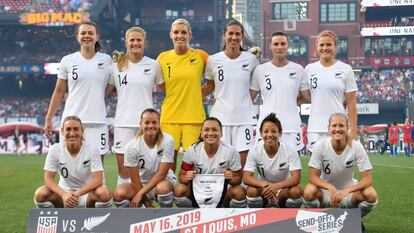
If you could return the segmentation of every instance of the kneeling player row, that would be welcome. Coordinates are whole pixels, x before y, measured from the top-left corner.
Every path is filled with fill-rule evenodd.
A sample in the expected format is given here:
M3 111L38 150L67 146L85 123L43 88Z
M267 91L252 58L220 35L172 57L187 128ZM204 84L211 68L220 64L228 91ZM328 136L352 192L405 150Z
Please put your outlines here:
M239 154L235 148L220 141L222 133L220 120L208 117L203 124L199 142L193 145L185 152L177 184L176 178L170 167L173 162L174 150L173 139L159 129L159 113L152 109L147 109L141 115L141 130L127 146L124 161L132 181L116 187L113 196L117 207L138 207L143 204L148 207L152 206L152 200L157 200L161 207L172 207L174 200L178 207L213 206L221 205L235 208L246 207L257 208L274 206L296 208L301 207L302 203L307 207L342 207L347 208L360 207L364 215L374 208L377 202L377 194L372 186L371 165L366 152L360 143L351 139L346 135L349 129L347 117L340 113L330 116L328 129L332 137L319 141L316 145L310 161L309 182L303 191L299 186L301 166L296 150L278 140L283 130L281 124L274 114L268 115L260 125L260 132L263 140L255 145L249 152L244 170L242 168ZM77 117L67 117L63 123L62 133L65 137L65 141L53 146L48 155L45 166L45 184L36 191L34 200L38 207L69 207L84 206L108 207L112 205L112 196L106 186L102 185L103 175L102 164L97 151L91 149L82 143L82 124ZM357 165L361 176L360 182L353 179L353 172ZM60 175L59 185L54 180L54 176L58 170ZM197 178L207 174L220 174L217 176ZM259 172L257 178L253 175L255 171ZM222 195L224 191L227 187L226 195ZM218 184L217 189L211 186Z

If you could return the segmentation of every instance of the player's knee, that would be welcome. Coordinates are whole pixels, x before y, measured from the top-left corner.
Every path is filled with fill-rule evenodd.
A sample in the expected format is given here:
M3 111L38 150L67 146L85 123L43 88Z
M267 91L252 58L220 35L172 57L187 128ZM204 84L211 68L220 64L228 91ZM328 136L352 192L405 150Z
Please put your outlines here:
M187 197L189 194L189 187L187 185L183 184L179 183L181 184L177 184L176 188L174 190L174 196L177 197Z
M314 185L309 183L309 184L306 185L303 192L303 198L308 201L310 201L316 199L316 195L318 191L318 188Z
M47 201L50 195L51 195L51 191L45 186L41 186L35 191L34 196L34 200L37 202L43 202Z
M302 189L298 186L295 186L289 189L289 198L291 198L296 199L301 197L303 192L302 193Z
M95 193L98 199L98 201L103 202L107 202L111 200L112 199L112 195L108 188L105 186L99 186L95 191Z
M251 186L248 186L246 191L246 195L249 197L256 198L254 197L258 197L260 196L259 189L256 188Z
M246 193L243 187L239 185L235 186L232 186L231 190L230 191L230 196L231 198L236 200L238 201L245 200L246 198Z
M364 198L364 202L365 201L369 203L374 203L378 200L378 196L376 191L375 190L372 186L369 187L363 190L362 194Z
M165 181L160 182L157 186L156 184L155 190L155 194L158 195L164 195L169 193L173 191L173 187L172 187L171 183L168 183L170 182L163 180Z
M128 191L127 193L127 191L125 187L125 185L119 185L121 186L117 186L114 191L113 196L114 200L118 202L123 200L126 199Z

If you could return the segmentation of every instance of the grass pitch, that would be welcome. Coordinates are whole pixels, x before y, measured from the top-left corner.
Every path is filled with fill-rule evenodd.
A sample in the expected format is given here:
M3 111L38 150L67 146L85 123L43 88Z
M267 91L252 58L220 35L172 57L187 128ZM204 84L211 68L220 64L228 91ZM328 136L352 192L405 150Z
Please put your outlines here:
M376 209L369 215L364 220L367 232L382 233L393 233L412 232L414 228L414 221L411 220L413 216L414 198L414 157L408 158L401 156L395 158L391 158L387 155L371 155L370 158L374 168L373 173L373 184L379 195L379 203ZM43 169L45 156L33 155L27 156L5 155L0 155L0 205L2 208L0 216L0 233L19 233L26 232L26 227L28 216L28 210L35 207L33 203L33 194L36 188L43 184ZM107 185L112 191L115 187L117 174L115 156L106 156L105 161L105 170ZM308 161L308 157L302 157L302 188L308 182L308 170L307 165Z

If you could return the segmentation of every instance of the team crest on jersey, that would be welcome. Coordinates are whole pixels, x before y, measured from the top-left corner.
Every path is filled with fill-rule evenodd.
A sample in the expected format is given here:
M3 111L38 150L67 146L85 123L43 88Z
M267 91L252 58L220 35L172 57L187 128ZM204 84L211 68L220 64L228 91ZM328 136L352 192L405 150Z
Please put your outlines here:
M343 79L345 74L343 73L345 72L336 72L335 74L335 78L339 79Z
M279 166L279 170L286 170L287 168L287 162L282 162L284 163L280 163Z
M294 79L296 78L296 72L293 72L289 73L289 78Z
M226 166L226 161L221 161L223 162L219 162L219 165L221 168Z
M349 160L351 161L347 161L346 164L346 168L350 168L354 166L353 161L355 160Z
M90 159L83 162L83 167L89 167L90 165Z
M58 216L57 217L58 212L56 211L55 210L52 214L51 210L46 212L42 211L41 210L40 215L46 214L48 216L39 216L38 220L37 231L35 232L40 233L55 233L57 232Z
M248 70L249 68L249 64L243 64L242 66L242 70Z

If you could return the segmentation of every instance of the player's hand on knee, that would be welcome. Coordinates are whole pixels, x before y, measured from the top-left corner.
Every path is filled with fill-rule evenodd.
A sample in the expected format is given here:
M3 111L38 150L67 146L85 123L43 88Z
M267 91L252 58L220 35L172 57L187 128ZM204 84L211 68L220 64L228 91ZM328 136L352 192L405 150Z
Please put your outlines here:
M140 195L139 191L133 198L130 202L130 203L129 207L134 208L138 208L141 204L142 199L143 197L141 193Z
M228 170L225 170L224 173L225 180L226 179L230 181L233 179L233 175L232 171Z
M194 180L193 179L196 174L196 171L192 170L188 171L186 171L186 173L185 177L187 180L188 181Z

